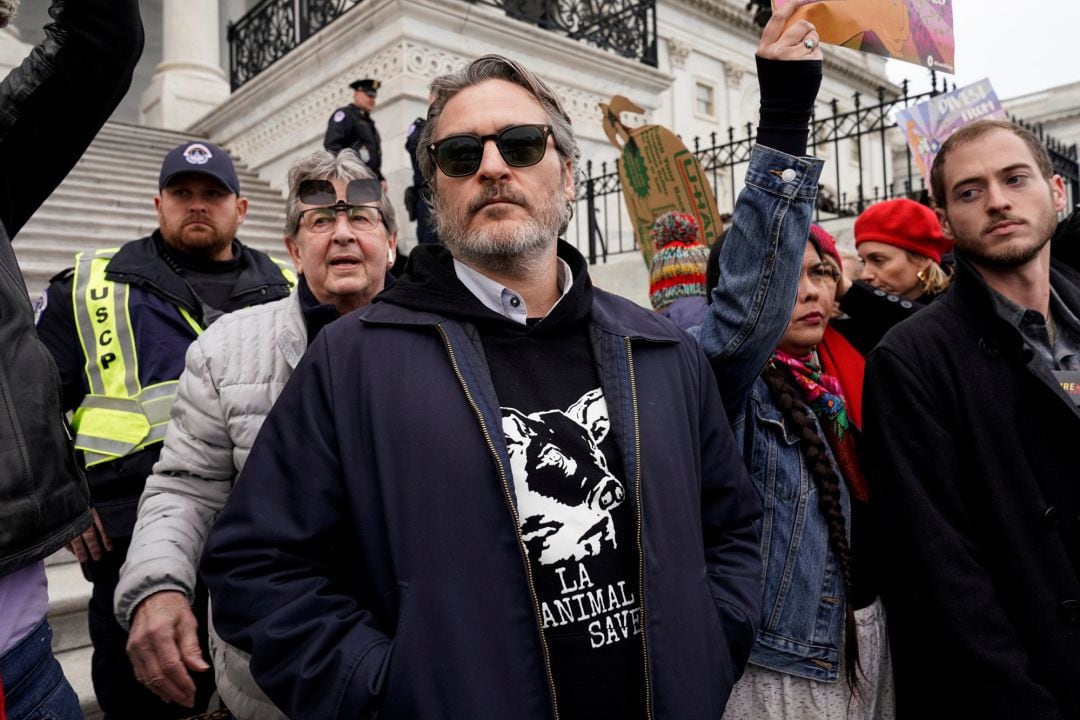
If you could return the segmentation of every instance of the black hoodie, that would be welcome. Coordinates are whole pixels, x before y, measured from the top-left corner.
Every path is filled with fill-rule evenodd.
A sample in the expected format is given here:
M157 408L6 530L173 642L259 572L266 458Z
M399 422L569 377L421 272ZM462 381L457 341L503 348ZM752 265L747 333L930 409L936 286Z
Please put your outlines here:
M643 674L637 549L634 540L634 522L619 449L608 431L610 424L601 388L599 358L593 347L590 331L592 288L584 258L570 245L560 242L558 252L574 274L571 288L545 317L521 324L487 308L457 278L449 250L437 245L416 246L401 279L375 300L448 316L472 326L502 408L503 428L511 460L520 534L526 547L562 718L644 717Z

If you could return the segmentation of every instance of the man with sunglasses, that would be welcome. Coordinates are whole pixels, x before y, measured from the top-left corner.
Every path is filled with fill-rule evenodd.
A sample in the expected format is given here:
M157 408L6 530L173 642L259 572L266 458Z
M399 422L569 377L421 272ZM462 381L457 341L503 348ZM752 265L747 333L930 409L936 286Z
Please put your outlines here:
M383 287L396 250L396 219L377 179L350 149L335 156L322 150L297 161L290 170L284 243L300 278L290 297L227 315L199 337L188 350L160 460L147 481L128 558L122 570L116 597L116 619L131 630L127 649L139 679L161 698L190 707L196 687L189 671L207 667L196 641L197 620L191 608L203 541L225 502L263 421L308 344L328 322L369 303ZM220 697L239 720L284 718L251 680L246 657L212 636L211 646Z
M246 247L235 238L248 206L231 159L222 148L205 141L180 144L164 157L159 178L159 193L154 200L159 226L151 235L116 248L79 253L74 267L55 276L38 304L37 332L57 363L64 409L71 411L75 445L89 481L94 523L69 544L94 587L88 611L90 635L94 648L92 675L97 698L108 719L187 717L189 710L162 702L137 682L125 650L127 632L114 620L113 595L135 522L137 502L160 451L186 347L223 313L287 296L290 282L282 268L264 253ZM212 677L201 673L196 705L204 707L213 691Z
M582 254L558 239L568 221L579 149L561 101L544 82L513 60L490 55L436 81L420 156L434 193L436 223L443 246L417 245L403 276L363 314L328 327L309 350L265 423L239 482L208 540L202 566L213 595L215 628L251 655L253 676L291 717L487 718L718 718L751 650L760 613L759 506L733 439L709 364L692 339L661 317L591 286ZM770 306L755 309L782 332L794 298L821 163L758 147L728 240L746 254L729 264L738 291ZM782 32L779 16L758 47L767 58L820 59L808 22ZM808 105L800 116L803 147L821 63L772 63L801 70L770 69L804 88L784 101ZM732 339L757 318L738 318ZM779 123L796 138L801 128Z

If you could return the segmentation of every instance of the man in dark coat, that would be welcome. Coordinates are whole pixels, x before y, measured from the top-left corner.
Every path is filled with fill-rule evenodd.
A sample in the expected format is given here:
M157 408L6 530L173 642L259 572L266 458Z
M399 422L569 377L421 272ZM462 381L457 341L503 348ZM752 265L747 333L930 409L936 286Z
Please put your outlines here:
M708 361L691 338L658 315L592 286L584 256L558 238L569 217L579 150L562 102L544 82L511 59L488 55L433 83L435 98L420 145L422 169L433 188L443 245L416 246L404 276L366 311L329 325L310 347L262 428L234 492L208 539L202 567L212 594L215 628L227 641L250 653L254 679L286 714L296 718L444 718L546 720L555 717L678 720L721 717L730 689L743 670L760 616L759 504L744 471ZM793 283L775 249L806 237L820 165L758 146L731 230L735 246L747 244L755 271L733 279L752 298ZM784 34L784 57L812 58L806 43Z
M905 717L1033 718L1059 720L1080 717L1080 490L1076 450L1080 427L1080 275L1050 258L1049 241L1065 202L1065 189L1040 141L1028 131L1005 121L982 121L955 132L938 154L932 172L932 191L944 233L956 243L957 273L949 294L891 331L868 359L865 387L865 430L873 504L879 510L891 553L881 572L894 656L898 711Z
M370 114L375 108L377 92L381 84L379 80L366 78L352 82L349 86L354 92L353 102L336 110L330 118L324 140L324 148L335 154L345 148L352 148L364 163L374 172L380 181L385 181L381 171L381 139Z

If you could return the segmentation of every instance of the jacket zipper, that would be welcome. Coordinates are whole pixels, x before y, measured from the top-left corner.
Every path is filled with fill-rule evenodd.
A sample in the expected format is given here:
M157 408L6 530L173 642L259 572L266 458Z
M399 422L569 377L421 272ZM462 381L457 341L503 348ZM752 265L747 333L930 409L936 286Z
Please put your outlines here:
M645 590L645 578L644 555L642 535L643 531L643 506L641 486L641 463L639 413L635 373L631 347L631 338L625 337L629 373L634 431L634 464L635 487L637 491L637 545L639 556L639 593L641 608L642 647L643 651L645 704L646 718L652 720L653 716L647 633Z
M505 471L480 410L461 372L447 332L440 323L436 326L442 338L454 372L465 394L466 399L476 416L486 443L497 467L499 477L503 487L504 497L513 519L514 528L526 573L538 632L544 660L545 673L552 701L554 720L558 720L559 714L555 687L551 667L550 654L540 620L541 616L539 600L535 589L533 576L526 549L520 535L520 522L518 513L512 499Z

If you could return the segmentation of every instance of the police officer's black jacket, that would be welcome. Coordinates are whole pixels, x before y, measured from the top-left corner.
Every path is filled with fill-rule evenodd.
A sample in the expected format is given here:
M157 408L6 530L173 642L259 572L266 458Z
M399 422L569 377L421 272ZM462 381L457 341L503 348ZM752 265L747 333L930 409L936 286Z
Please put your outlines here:
M123 245L108 263L106 273L109 280L126 283L131 289L128 305L132 313L132 327L139 359L139 380L144 386L178 378L182 371L187 347L197 335L176 309L181 306L199 323L206 326L202 308L190 286L169 261L160 231L152 235ZM86 471L94 504L110 537L120 538L132 535L139 496L162 447L158 443L119 459L93 466ZM64 410L73 410L79 406L88 390L84 370L85 358L75 325L72 303L72 272L66 271L56 277L47 290L47 302L38 322L38 333L56 361L60 375ZM228 305L218 309L226 312L283 298L289 294L288 283L278 266L265 254L233 241L234 257L239 258L235 283Z
M143 35L137 0L55 0L49 12L55 23L46 28L46 39L0 84L0 577L50 555L90 523L87 489L74 460L69 433L62 415L56 370L50 355L34 333L33 314L11 240L72 168L129 87L134 67L142 51Z
M369 113L352 104L336 109L329 121L324 141L325 150L336 153L346 148L352 148L380 180L384 179L381 170L381 140L374 122Z

